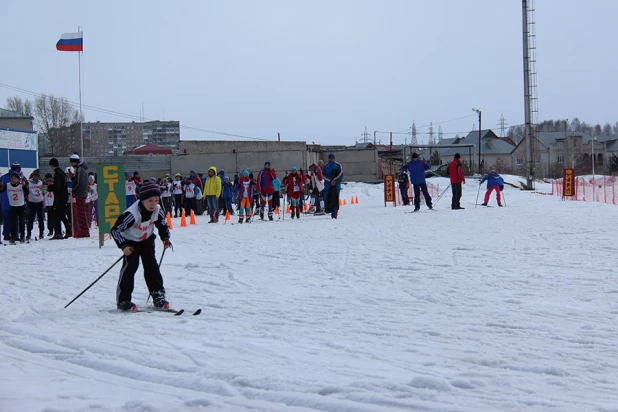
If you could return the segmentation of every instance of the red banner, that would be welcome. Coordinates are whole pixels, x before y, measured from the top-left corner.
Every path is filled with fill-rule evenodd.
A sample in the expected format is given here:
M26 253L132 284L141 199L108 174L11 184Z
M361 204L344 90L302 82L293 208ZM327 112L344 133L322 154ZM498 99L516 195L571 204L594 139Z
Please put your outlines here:
M384 175L384 195L385 207L387 202L393 202L393 205L396 206L396 202L395 181L395 175L391 174L387 174L389 175Z
M563 197L570 197L575 196L575 170L572 168L565 168L563 172Z

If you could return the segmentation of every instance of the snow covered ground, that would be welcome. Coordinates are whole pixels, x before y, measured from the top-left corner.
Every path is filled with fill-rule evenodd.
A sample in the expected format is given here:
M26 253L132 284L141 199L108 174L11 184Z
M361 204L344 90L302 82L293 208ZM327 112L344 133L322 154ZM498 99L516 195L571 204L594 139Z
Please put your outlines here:
M616 206L581 202L561 202L559 198L505 188L507 207L473 208L479 183L471 180L464 186L463 211L450 211L450 190L433 213L424 207L414 215L406 207L383 207L382 185L348 184L341 193L348 201L357 194L361 204L342 206L339 220L309 216L286 221L207 225L207 217L198 217L198 225L181 229L176 218L172 238L176 251L166 254L162 267L169 300L175 308L204 309L201 316L116 312L114 298L119 267L114 269L68 309L62 307L103 272L120 254L111 242L98 250L96 240L40 241L25 245L0 247L0 290L5 309L0 314L0 411L350 411L618 411L618 280L616 276ZM146 307L147 289L138 274L133 302ZM438 178L430 180L444 189L449 183ZM538 191L549 192L550 186L539 184ZM506 181L517 184L519 178L507 176Z

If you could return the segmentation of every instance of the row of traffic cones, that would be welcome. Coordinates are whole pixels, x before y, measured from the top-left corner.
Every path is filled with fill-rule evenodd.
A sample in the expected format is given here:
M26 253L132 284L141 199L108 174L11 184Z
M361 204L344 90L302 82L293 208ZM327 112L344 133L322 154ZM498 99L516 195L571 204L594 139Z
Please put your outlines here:
M359 203L358 196L354 197L353 195L351 198L350 204L357 204ZM339 204L340 206L347 205L347 203L346 199L339 199Z
M181 210L181 221L180 226L183 227L187 227L187 222L186 215L184 210ZM173 226L170 212L168 212L166 217L166 221L168 226L170 230L173 230ZM193 225L197 225L194 212L191 209L190 216L190 224Z

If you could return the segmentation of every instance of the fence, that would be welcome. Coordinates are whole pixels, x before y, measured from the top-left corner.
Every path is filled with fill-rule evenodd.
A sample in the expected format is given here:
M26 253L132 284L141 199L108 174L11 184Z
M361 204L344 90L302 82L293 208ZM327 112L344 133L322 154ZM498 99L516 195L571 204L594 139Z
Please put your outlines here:
M607 203L616 205L617 201L618 189L615 176L594 176L590 177L579 177L575 179L575 195L564 199L569 200L574 200L588 202L592 202ZM552 181L552 195L562 197L564 183L562 178Z
M428 192L431 197L434 201L439 195L439 185L436 185L429 183L427 185ZM403 200L401 195L401 191L399 187L399 183L396 181L396 187L397 205L403 205ZM413 199L414 193L412 184L409 184L408 193L408 197L411 205L413 203ZM425 202L424 197L421 190L420 195L422 205Z

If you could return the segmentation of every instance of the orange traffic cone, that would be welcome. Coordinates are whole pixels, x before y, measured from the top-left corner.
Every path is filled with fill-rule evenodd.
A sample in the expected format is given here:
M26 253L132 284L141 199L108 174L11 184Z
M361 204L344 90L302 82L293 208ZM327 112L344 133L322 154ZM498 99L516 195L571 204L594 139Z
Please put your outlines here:
M353 195L351 198L351 200L350 204L355 204L354 197Z
M228 210L226 210L225 219L226 221L231 220L231 218Z
M173 230L172 219L171 221L171 216L170 212L168 212L166 217L166 221L168 226L170 230Z
M307 203L305 203L305 207L304 210L307 211L310 209L310 205Z
M287 204L286 211L285 213L289 214L290 212L290 206L288 205Z
M358 204L359 203L358 196L356 196L355 203Z
M343 204L342 200L340 198L339 200L339 206L342 206Z
M343 205L347 205L347 203L346 199L343 199Z
M275 212L274 213L278 215L279 215L279 207L278 205L275 209Z
M183 227L187 227L186 216L184 209L183 208L181 215L181 221L180 226Z
M190 223L191 225L195 225L196 223L195 214L194 216L194 212L195 211L191 210L190 217Z

